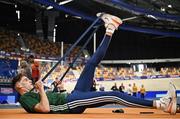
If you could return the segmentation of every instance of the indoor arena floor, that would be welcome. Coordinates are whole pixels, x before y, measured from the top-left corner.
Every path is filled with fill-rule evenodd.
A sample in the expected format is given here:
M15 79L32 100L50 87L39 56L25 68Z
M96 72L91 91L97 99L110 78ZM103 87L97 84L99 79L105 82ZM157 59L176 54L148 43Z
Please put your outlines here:
M115 110L115 108L94 108L88 109L82 114L30 114L25 112L22 108L17 108L19 109L0 109L0 119L122 119L140 119L167 119L178 118L180 119L180 113L178 113L175 115L171 115L160 110L153 109L135 108L123 108L125 112L123 113L112 113L112 110ZM140 114L140 112L153 112L153 114Z

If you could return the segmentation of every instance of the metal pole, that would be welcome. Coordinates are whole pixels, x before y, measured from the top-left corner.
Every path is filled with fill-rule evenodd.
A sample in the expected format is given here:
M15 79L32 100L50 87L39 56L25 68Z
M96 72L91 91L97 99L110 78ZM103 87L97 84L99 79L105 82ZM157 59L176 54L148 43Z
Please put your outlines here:
M94 54L96 51L96 33L94 33L94 46L93 44L94 48Z
M127 21L132 20L140 17L136 16L135 16L133 17L122 19L122 21Z
M65 56L64 55L64 44L62 40L61 45L61 57ZM62 59L61 64L62 67L64 63L64 62Z

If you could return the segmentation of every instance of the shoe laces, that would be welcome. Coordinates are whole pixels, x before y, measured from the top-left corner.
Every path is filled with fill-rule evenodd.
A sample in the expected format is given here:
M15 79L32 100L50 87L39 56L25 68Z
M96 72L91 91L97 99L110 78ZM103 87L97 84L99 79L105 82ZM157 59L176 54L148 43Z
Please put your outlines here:
M172 98L168 96L164 96L166 97L160 98L161 108L165 109L169 104L171 102Z

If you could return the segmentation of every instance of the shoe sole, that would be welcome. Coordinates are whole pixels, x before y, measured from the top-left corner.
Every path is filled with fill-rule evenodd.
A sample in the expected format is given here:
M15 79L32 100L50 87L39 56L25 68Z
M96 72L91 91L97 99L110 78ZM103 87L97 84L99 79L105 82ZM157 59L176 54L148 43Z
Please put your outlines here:
M113 15L112 15L105 13L97 13L97 17L103 17L103 15L107 15L106 16L111 18L112 19L112 23L113 21L114 23L119 25L123 23L122 22L121 19Z

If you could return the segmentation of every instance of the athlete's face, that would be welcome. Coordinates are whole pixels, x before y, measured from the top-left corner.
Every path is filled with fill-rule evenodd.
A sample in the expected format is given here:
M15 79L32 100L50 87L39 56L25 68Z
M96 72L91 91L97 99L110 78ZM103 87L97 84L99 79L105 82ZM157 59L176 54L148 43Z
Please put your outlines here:
M26 89L28 91L32 89L33 88L32 81L25 76L22 76L19 82L18 81L18 86L20 86L20 88Z

